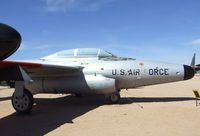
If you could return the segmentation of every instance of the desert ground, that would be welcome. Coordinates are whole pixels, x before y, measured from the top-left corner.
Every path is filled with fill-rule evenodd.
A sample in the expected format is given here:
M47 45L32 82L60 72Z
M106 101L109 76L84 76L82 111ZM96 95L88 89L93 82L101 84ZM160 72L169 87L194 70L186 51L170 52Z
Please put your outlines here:
M136 89L124 90L121 92L122 98L119 104L113 105L108 104L107 100L102 96L87 96L79 98L71 95L51 94L41 94L35 95L35 105L32 111L29 115L18 115L12 107L10 99L14 89L0 87L0 135L3 136L39 136L43 135L52 136L134 136L200 136L200 106L196 107L193 92L192 94L192 89L200 89L200 76L197 76L191 80L173 83L142 87Z

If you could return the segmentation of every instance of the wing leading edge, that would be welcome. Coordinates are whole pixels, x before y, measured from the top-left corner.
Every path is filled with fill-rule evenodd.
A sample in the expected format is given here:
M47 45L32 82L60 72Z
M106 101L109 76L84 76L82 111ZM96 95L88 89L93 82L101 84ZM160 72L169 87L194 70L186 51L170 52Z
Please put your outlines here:
M20 81L24 79L24 74L21 73L24 73L32 77L44 77L57 76L72 75L81 72L83 67L75 66L66 66L60 65L46 64L31 62L13 61L0 61L0 80L3 81L7 81L11 80Z

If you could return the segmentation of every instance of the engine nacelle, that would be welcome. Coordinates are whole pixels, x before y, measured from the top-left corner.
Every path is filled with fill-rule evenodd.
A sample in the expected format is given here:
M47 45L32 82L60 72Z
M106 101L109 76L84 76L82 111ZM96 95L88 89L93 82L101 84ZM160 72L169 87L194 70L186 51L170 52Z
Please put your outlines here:
M95 91L95 93L104 94L112 93L116 91L115 83L115 79L111 78L109 78L99 75L96 76L92 75L89 75L85 76L85 77L88 87L91 88L89 89Z
M59 77L37 78L33 78L34 81L35 82L26 84L26 88L32 92L33 93L42 93L40 92L47 93L78 93L82 94L86 93L97 94L107 94L116 92L115 81L116 80L112 78L108 78L100 75L84 75L82 76L77 76L63 77Z

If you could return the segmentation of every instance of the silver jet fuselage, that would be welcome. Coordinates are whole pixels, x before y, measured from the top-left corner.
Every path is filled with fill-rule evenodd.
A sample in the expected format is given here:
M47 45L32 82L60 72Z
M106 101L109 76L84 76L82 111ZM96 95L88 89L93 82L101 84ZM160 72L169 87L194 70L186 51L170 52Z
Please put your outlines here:
M79 66L83 69L74 73L64 73L61 75L50 77L38 77L33 75L32 78L34 82L29 84L26 84L26 88L34 93L78 93L82 94L86 93L103 94L109 94L113 93L122 89L127 89L132 88L149 85L172 82L176 81L180 81L192 78L194 75L194 71L190 66L173 64L155 62L135 60L133 59L106 59L90 58L92 59L84 58L74 58L70 59L58 59L44 60L43 63L50 64L56 64L56 65L60 64L70 66L68 65L75 66Z

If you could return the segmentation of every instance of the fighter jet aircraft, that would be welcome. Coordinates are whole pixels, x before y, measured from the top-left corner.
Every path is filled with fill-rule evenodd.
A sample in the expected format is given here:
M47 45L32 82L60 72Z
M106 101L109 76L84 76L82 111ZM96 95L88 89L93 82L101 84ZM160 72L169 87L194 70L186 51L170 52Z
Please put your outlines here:
M191 79L194 75L194 68L187 65L183 65L166 63L162 63L138 60L131 58L120 57L113 54L102 49L94 48L75 48L77 49L63 50L37 60L23 61L12 61L4 60L0 61L0 81L6 81L13 84L15 91L12 97L12 104L15 110L20 113L26 113L30 112L33 106L34 99L32 95L40 93L54 93L79 94L104 94L109 96L110 102L117 103L120 99L120 90L125 89L134 88L142 86L166 83ZM21 40L21 37L17 31L10 31L10 27L4 25L4 32L0 31L0 35L6 34L5 38L0 37L0 48L4 48L9 42L4 42L11 39L16 42L10 43L13 47L11 53L8 50L8 55L0 53L3 60L4 59L16 50Z

